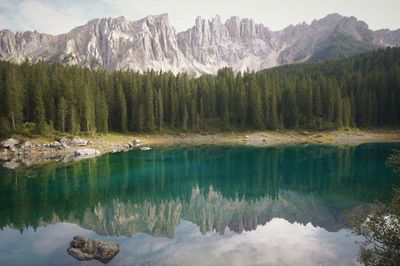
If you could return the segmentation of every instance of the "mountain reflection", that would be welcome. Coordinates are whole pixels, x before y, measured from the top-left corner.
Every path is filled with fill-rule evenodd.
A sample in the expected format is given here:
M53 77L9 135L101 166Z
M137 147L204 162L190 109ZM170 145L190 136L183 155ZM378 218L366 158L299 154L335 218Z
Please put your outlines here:
M239 147L183 147L155 149L149 152L133 151L128 153L108 154L96 159L66 163L56 163L15 171L0 169L0 228L8 226L22 231L29 226L36 228L48 224L64 221L74 223L103 235L130 236L140 232L158 236L173 237L177 226L182 219L197 224L202 233L217 232L223 235L227 228L238 233L255 229L259 225L263 225L275 217L283 218L290 222L307 223L322 227L329 231L336 231L344 227L343 213L361 204L370 204L374 199L387 200L392 186L400 183L383 164L393 145L371 145L352 147L314 146L301 145L269 148Z

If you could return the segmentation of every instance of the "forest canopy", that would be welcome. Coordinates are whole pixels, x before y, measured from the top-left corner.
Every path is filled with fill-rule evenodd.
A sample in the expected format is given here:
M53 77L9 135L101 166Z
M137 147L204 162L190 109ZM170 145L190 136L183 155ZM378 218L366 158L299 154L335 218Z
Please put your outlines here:
M19 132L28 122L38 134L48 130L73 133L84 132L150 132L167 130L196 131L215 129L226 130L263 129L313 129L317 130L356 127L368 128L398 126L400 119L400 48L388 48L351 57L346 59L315 64L300 64L284 66L258 72L235 73L229 68L224 68L218 71L217 75L205 75L196 78L183 74L175 74L152 71L141 73L134 71L118 71L92 70L71 66L64 66L58 63L48 64L43 62L31 64L27 61L19 65L8 62L0 62L0 134L5 135Z

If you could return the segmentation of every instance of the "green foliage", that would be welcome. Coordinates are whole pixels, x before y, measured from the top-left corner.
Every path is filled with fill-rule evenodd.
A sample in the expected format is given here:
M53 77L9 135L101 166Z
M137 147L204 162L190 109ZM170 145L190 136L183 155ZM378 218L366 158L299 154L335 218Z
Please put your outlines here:
M364 239L360 244L360 251L358 259L360 262L366 265L380 265L384 266L395 265L400 265L400 189L395 189L395 194L390 204L386 205L379 203L375 204L370 211L363 209L358 209L349 219L349 224L353 234L362 236Z
M369 210L364 208L360 208L348 217L348 222L353 234L362 236L364 239L360 244L360 251L358 259L362 263L366 265L400 265L400 188L394 189L394 196L390 203L386 205L381 203L377 203ZM395 172L399 174L400 168L400 150L395 150L388 158L386 162L388 166L393 167Z
M233 73L232 69L226 68L219 70L216 76L206 75L196 78L183 74L176 75L152 71L141 73L133 71L121 71L109 72L102 70L93 71L73 66L63 66L59 64L30 64L28 62L18 65L0 61L0 134L5 135L20 131L23 123L35 123L38 134L53 128L59 131L68 133L85 132L131 131L132 132L174 130L194 131L201 130L268 129L302 128L313 129L333 129L345 127L376 127L397 126L400 120L400 48L389 48L341 60L315 64L301 64L284 66L258 72Z

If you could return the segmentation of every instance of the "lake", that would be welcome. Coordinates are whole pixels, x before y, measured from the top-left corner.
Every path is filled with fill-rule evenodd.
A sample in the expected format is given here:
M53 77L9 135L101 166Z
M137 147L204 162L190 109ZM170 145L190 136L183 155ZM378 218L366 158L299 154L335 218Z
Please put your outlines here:
M394 148L400 148L400 144L365 144L354 147L319 145L294 145L273 147L225 146L189 146L161 147L148 151L136 150L124 153L106 154L98 158L71 162L53 162L38 166L15 170L0 169L0 265L81 265L65 252L73 236L78 234L94 238L119 242L122 251L107 265L355 265L358 247L354 242L357 238L350 235L345 226L345 215L361 205L367 207L376 200L387 202L392 198L392 186L400 186L400 181L385 164L385 160ZM92 260L84 265L97 265L102 263Z

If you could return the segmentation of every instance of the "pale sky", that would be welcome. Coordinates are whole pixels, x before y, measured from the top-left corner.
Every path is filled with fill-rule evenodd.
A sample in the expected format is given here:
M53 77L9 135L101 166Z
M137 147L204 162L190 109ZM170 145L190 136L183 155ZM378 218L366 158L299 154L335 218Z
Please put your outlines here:
M170 22L178 32L192 27L197 16L209 19L218 14L224 21L228 18L235 15L244 18L252 18L258 23L262 23L273 30L280 30L291 24L297 24L304 21L310 23L314 19L319 19L331 13L337 13L347 16L352 16L364 21L374 30L383 28L400 29L400 0L335 0L331 1L319 0L307 0L303 1L297 0L234 0L142 0L0 0L0 29L10 29L14 31L36 30L40 32L54 34L66 33L74 27L85 24L90 19L102 17L113 17L124 16L129 19L134 20L139 19L148 15L169 14Z

